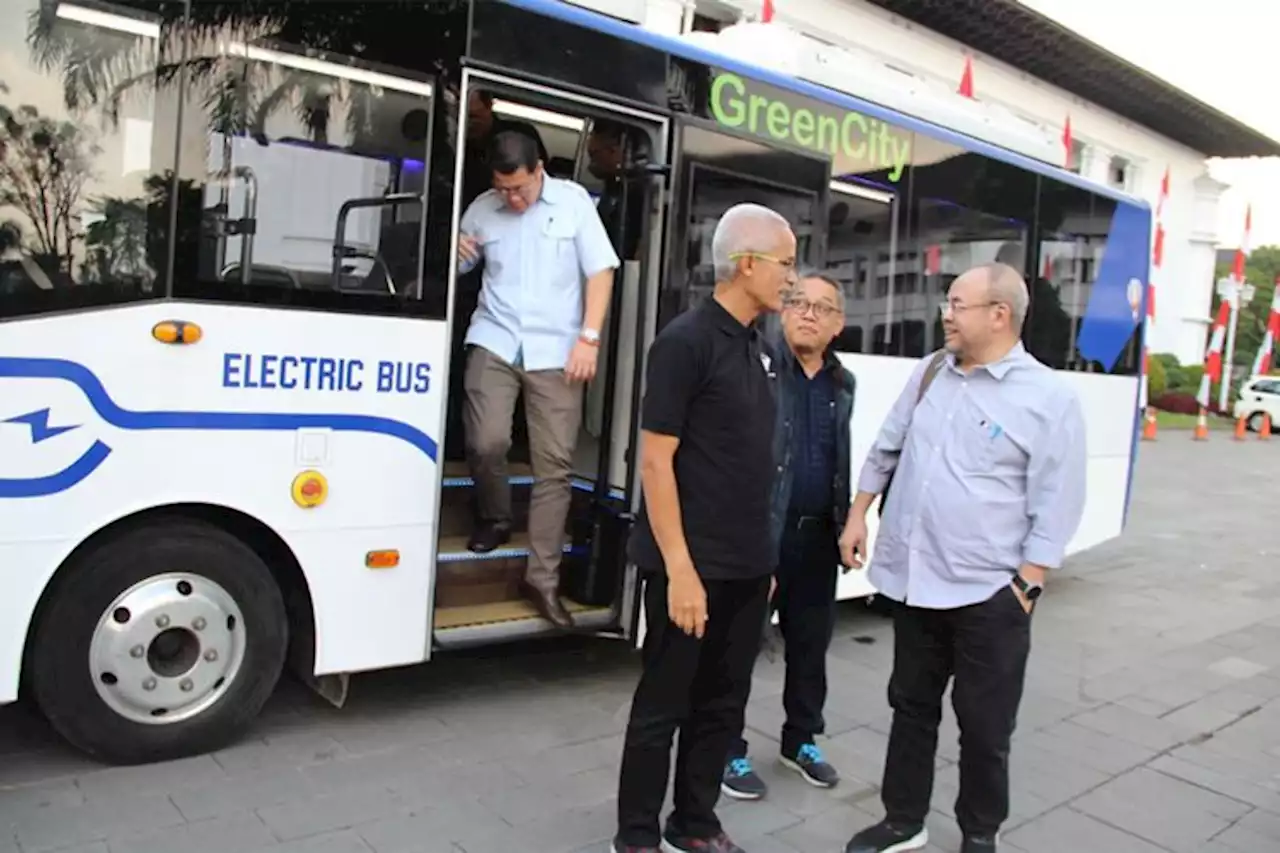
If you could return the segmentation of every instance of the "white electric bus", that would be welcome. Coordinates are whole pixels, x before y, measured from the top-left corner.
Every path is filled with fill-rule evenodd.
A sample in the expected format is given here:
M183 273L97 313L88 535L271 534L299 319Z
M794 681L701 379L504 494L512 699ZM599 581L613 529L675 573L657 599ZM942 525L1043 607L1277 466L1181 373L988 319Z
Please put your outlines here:
M462 456L458 362L479 279L456 271L456 222L488 179L469 142L499 121L526 121L542 138L549 173L576 180L610 204L609 226L625 260L614 291L599 377L587 388L562 589L581 632L634 641L639 597L624 546L639 494L634 455L645 348L662 325L711 292L710 233L726 206L748 199L775 207L794 223L803 260L843 282L849 310L837 347L858 381L851 431L855 469L914 364L940 344L939 306L950 281L973 264L1000 258L1026 271L1034 293L1024 340L1033 354L1066 374L1085 402L1089 432L1088 503L1074 552L1120 534L1136 446L1140 332L1150 226L1147 206L1014 149L838 91L553 0L323 0L285 4L11 1L0 12L0 523L0 704L28 695L70 743L109 762L141 762L209 750L238 736L260 710L287 664L330 701L342 703L349 674L428 661L439 652L553 632L518 593L526 540L481 555L467 550L471 485ZM522 430L511 450L518 525L532 479ZM589 168L611 141L623 165L606 186ZM873 594L862 573L841 579L842 599Z

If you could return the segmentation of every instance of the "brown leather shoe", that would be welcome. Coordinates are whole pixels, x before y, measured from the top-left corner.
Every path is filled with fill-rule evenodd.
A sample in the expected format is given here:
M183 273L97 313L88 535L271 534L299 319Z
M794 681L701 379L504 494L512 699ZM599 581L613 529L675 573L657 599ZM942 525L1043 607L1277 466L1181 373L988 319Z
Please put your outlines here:
M574 627L573 617L565 608L556 592L544 592L525 582L522 586L524 593L533 604L541 616L562 630L567 630Z

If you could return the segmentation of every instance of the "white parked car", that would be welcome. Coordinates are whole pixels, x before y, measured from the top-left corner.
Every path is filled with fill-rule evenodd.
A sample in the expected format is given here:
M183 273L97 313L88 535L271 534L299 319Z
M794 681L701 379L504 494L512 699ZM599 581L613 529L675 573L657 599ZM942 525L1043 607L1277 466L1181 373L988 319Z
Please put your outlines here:
M1261 429L1264 414L1269 415L1273 429L1276 428L1277 420L1280 416L1280 376L1271 376L1260 375L1251 377L1242 384L1239 397L1234 408L1234 418L1247 418L1247 428L1255 433Z

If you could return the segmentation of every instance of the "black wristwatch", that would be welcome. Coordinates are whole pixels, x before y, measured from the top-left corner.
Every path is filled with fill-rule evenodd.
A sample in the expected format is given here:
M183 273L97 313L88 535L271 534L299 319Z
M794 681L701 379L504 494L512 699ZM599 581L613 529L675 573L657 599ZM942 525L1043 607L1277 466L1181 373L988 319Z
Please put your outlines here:
M1025 596L1028 601L1033 603L1039 598L1043 591L1043 586L1038 584L1033 584L1029 582L1019 574L1015 573L1012 581L1015 587Z

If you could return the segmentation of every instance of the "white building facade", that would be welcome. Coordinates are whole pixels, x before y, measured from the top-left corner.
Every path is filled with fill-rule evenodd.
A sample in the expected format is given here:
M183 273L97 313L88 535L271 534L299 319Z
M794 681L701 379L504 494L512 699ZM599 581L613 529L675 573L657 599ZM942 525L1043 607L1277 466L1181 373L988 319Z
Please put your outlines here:
M985 139L1059 165L1067 164L1066 122L1071 124L1070 168L1093 181L1141 197L1156 207L1166 169L1170 193L1159 214L1165 235L1162 267L1155 275L1157 315L1148 337L1149 352L1175 354L1182 363L1199 363L1203 357L1213 290L1219 197L1226 187L1209 176L1206 158L1280 154L1280 145L1137 69L1012 0L775 0L771 23L761 24L762 0L578 0L580 4L673 36L680 33L699 43ZM1089 279L1081 270L1097 267L1097 258L1082 259L1081 251L1067 247L1052 278L1064 306L1085 304ZM1027 68L1037 62L1052 62L1061 85L1046 81ZM972 67L973 99L956 93L968 59ZM1068 52L1073 61L1053 63L1055 51ZM1082 96L1087 90L1101 93L1094 99Z

